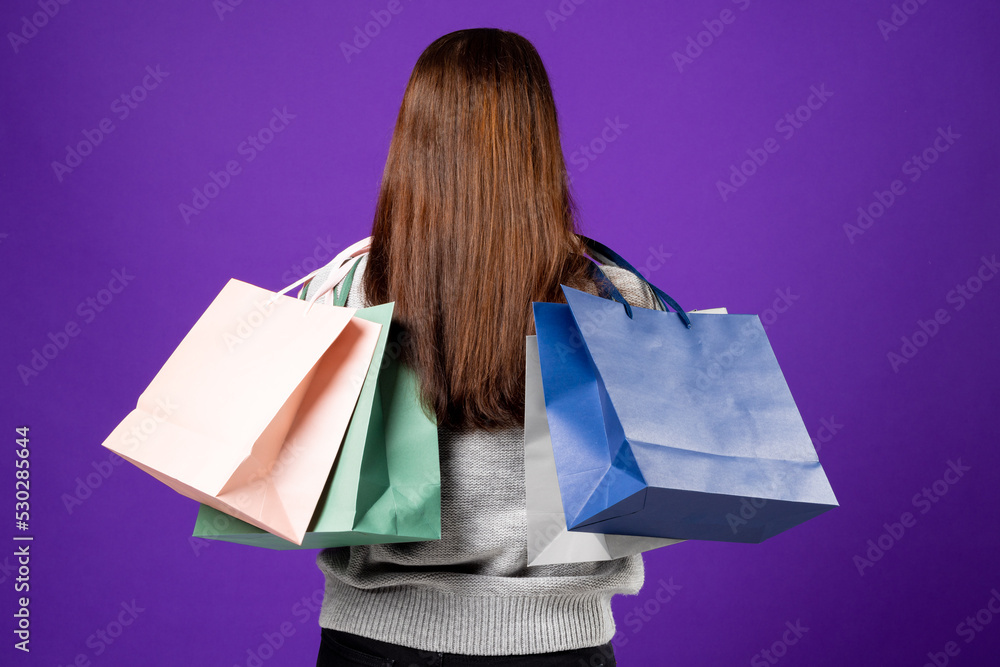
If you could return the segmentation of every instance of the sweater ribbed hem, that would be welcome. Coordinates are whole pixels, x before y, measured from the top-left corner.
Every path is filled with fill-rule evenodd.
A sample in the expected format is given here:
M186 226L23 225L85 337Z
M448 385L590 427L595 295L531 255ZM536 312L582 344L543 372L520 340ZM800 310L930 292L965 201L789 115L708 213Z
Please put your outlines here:
M327 576L325 594L319 620L320 626L421 650L470 655L517 655L552 652L597 646L610 641L616 630L610 604L612 593L593 593L582 595L518 596L469 596L405 586L379 591L356 588ZM484 628L490 628L488 635L481 634Z

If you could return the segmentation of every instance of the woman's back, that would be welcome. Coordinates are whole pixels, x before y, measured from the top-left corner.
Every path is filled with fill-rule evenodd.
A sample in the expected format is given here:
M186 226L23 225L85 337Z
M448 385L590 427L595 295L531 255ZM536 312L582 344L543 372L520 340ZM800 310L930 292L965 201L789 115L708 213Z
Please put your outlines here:
M609 604L612 594L636 594L642 585L644 573L641 555L607 561L527 567L523 427L489 431L479 429L458 431L439 427L441 474L441 540L325 549L316 560L326 579L326 592L320 618L320 626L429 651L485 655L505 655L552 652L603 644L611 639L615 627ZM657 303L649 288L627 271L613 267L601 267L632 305L656 309ZM368 255L361 257L346 306L368 307L360 275L365 269ZM314 278L319 285L325 276L321 274Z
M383 653L405 663L412 654L395 652L400 646L449 654L522 656L578 649L584 654L558 656L563 662L609 654L614 625L610 601L615 593L635 594L643 584L642 556L579 564L527 567L524 450L526 336L534 333L532 302L564 302L562 286L598 293L586 247L576 230L577 214L562 151L555 101L543 62L531 42L514 33L492 28L477 28L444 34L421 52L405 89L388 152L372 224L370 250L357 270L347 304L360 307L393 301L393 326L401 344L397 361L407 365L418 379L422 403L438 426L441 470L441 540L323 550L316 561L328 580L319 623L326 629L332 664L374 639ZM654 308L658 305L648 286L637 277L613 266L604 271L633 306Z

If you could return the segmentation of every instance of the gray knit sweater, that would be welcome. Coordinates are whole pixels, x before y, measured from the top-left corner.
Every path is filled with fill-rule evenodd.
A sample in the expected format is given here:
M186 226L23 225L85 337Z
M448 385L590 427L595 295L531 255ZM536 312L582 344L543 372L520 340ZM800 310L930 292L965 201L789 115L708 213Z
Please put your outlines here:
M644 581L642 554L609 561L527 567L523 427L493 433L482 431L460 433L439 428L441 478L441 540L324 549L316 560L327 581L319 622L320 626L428 651L481 655L510 655L550 652L600 645L610 640L616 629L609 602L614 594L636 595ZM651 290L628 271L603 265L604 272L633 306L659 308ZM368 255L361 258L347 301L349 307L368 307L360 280ZM316 275L311 284L321 285L328 272Z

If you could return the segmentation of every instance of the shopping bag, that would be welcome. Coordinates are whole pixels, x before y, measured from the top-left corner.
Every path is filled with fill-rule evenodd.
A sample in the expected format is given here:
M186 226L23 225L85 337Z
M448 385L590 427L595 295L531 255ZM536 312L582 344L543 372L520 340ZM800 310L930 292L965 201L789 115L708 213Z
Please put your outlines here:
M354 317L355 308L322 308L306 313L309 304L232 278L179 344L139 398L136 407L109 435L102 444L180 493L298 544L302 541L355 406L382 327L378 323Z
M206 505L200 506L193 536L277 549L318 548L440 539L440 478L437 427L420 408L418 380L414 372L398 362L399 346L391 342L387 351L393 303L357 309L354 315L383 325L376 348L339 454L301 544L292 543ZM345 303L358 262L354 262L338 292L331 292L334 304L340 306ZM299 297L304 299L307 290L303 289Z
M532 566L608 560L627 556L676 543L682 540L568 531L560 493L555 461L547 419L536 336L526 336L526 380L524 430L527 542L527 566Z
M566 522L569 530L611 534L758 543L838 505L757 315L666 312L642 308L623 309L622 303L563 286L567 304L533 303L547 417Z

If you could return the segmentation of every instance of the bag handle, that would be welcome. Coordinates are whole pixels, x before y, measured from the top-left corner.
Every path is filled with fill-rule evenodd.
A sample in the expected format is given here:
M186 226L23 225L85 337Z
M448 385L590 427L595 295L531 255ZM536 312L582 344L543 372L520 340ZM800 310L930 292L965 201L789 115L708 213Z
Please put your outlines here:
M591 278L597 283L604 287L611 295L612 299L623 304L627 316L631 319L633 316L631 306L615 285L599 267L597 263L592 261L589 266L590 274Z
M356 270L361 260L360 255L345 276L340 284L341 286L339 290L334 286L331 291L333 296L333 305L344 307L345 306L353 281ZM298 297L299 300L306 300L309 285L307 284L302 289Z
M345 306L351 289L355 273L361 261L360 255L353 264L342 282L339 290L333 287L333 305L342 307Z
M676 312L687 328L691 328L691 320L675 300L643 277L635 268L617 253L599 242L578 233L579 238L595 262L591 266L592 277L609 291L614 299L622 303L629 318L633 317L631 306L617 288L598 267L597 261L627 270L652 289L663 305L664 311L669 307ZM367 237L351 245L340 253L328 264L334 267L327 279L306 300L310 303L305 312L307 314L315 302L326 292L333 290L335 305L344 305L360 259L348 267L347 260L357 257L370 251L371 237ZM271 300L297 286L308 282L325 267L321 267L271 296ZM342 280L345 284L338 292L335 288Z
M371 237L367 237L353 244L340 253L331 263L334 268L323 283L311 294L305 299L310 303L305 312L306 315L321 296L335 288L353 267L349 268L344 262L351 258L355 257L370 251Z
M690 318L674 299L644 278L631 264L617 253L606 246L581 234L577 234L578 238L583 242L589 254L597 261L627 270L652 289L654 293L660 300L666 311L668 306L674 310L687 328L691 328ZM612 294L616 300L625 301L618 290L612 284ZM598 269L600 276L596 276L599 282L602 276L607 285L611 281ZM632 315L630 307L625 303L626 313L631 319Z
M345 262L350 259L370 251L371 237L367 237L353 244L339 253L333 260L326 265L317 269L277 292L271 295L270 300L273 303L279 295L283 294L295 287L311 281L318 273L328 266L333 267L325 281L306 299L309 304L303 315L308 314L312 307L319 298L327 292L333 290L335 286L343 280L348 272L352 271L354 267L349 267Z

